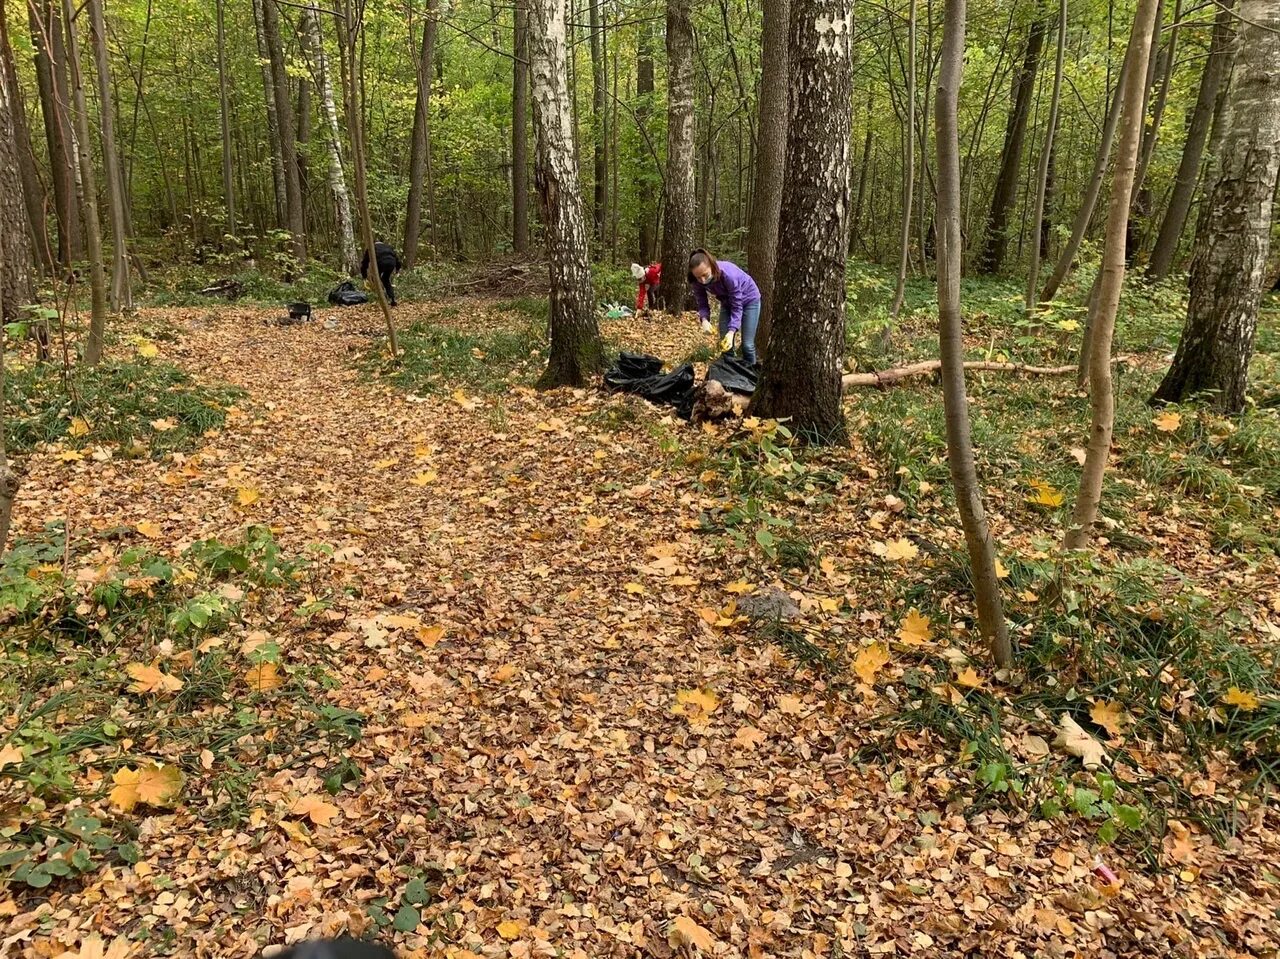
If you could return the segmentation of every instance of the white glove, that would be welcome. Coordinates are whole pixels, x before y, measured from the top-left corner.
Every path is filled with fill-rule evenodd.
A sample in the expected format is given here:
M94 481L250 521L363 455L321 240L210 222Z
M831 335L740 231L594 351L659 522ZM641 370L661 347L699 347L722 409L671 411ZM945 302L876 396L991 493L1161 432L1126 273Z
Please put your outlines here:
M703 333L709 333L713 330L709 319L704 319L701 323L701 328Z
M720 346L722 353L730 353L734 348L736 333L730 329L724 336L721 341Z

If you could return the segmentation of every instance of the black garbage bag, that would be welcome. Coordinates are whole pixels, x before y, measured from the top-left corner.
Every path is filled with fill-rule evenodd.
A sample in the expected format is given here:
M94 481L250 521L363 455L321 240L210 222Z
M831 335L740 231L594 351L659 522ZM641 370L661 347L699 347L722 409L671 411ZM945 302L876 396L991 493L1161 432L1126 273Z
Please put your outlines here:
M365 293L357 289L353 281L348 280L342 282L328 293L327 299L331 305L340 306L353 306L367 303L369 298Z
M708 367L706 379L718 381L729 391L748 396L754 393L758 380L758 367L743 359L726 354L713 361Z
M612 392L625 392L640 396L654 404L673 406L681 417L686 419L690 417L693 403L694 371L691 364L685 364L668 374L661 374L662 361L655 357L638 354L621 353L617 362L604 376L605 388Z

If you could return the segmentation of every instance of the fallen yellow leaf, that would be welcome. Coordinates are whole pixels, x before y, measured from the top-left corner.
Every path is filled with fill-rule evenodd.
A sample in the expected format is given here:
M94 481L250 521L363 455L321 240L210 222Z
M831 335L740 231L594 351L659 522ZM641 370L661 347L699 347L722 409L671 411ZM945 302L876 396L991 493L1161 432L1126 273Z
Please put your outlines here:
M429 627L423 627L417 630L417 637L426 647L430 649L435 647L443 637L445 631L443 626L433 626Z
M260 500L261 496L260 492L255 488L251 487L242 487L237 489L236 496L236 501L237 505L243 508L248 507L256 503Z
M956 676L956 684L970 688L980 688L983 684L983 680L972 666L968 666L958 672Z
M702 951L710 953L714 948L716 941L709 931L704 928L687 916L678 916L673 922L673 936L681 943L692 946Z
M492 677L495 682L507 682L516 675L517 669L515 665L509 663L501 666L494 672Z
M137 524L136 529L143 536L150 539L157 539L161 537L162 533L161 529L158 524L150 520L143 520Z
M875 554L889 561L908 562L917 558L920 549L912 542L904 537L885 542L873 544L872 549Z
M1052 508L1060 506L1065 502L1065 494L1057 490L1044 480L1032 479L1029 483L1033 491L1031 495L1027 496L1027 502Z
M724 587L725 591L731 593L741 595L751 592L753 587L744 581L740 581L730 584Z
M1247 712L1251 712L1259 708L1260 704L1259 698L1251 692L1241 690L1237 686L1232 686L1223 697L1223 702Z
M929 617L923 615L916 608L912 607L902 622L898 635L899 640L905 644L915 646L923 645L931 639L931 625Z
M1131 718L1124 708L1122 704L1109 701L1097 701L1092 704L1090 711L1090 717L1092 721L1104 729L1113 737L1117 737L1121 735L1123 727L1129 723Z
M132 692L139 693L154 692L158 693L177 692L183 687L183 681L164 672L154 665L145 665L137 663L131 663L126 666L126 674L135 681L127 688Z
M137 347L137 354L145 358L156 358L159 354L159 350L155 343L143 340Z
M1179 413L1170 411L1160 414L1153 418L1152 423L1158 431L1171 433L1176 431L1180 428L1182 419Z
M339 813L338 807L316 795L309 795L298 798L291 806L289 811L290 815L309 819L316 826L328 826Z
M589 532L599 531L608 525L608 520L604 518L598 517L593 515L589 515L584 522L584 529Z
M524 924L518 921L512 920L506 920L496 927L498 934L504 939L509 941L514 940L519 937L524 928Z
M150 421L150 426L157 432L166 432L175 429L178 425L177 421L171 418L163 418Z
M284 679L280 674L276 664L267 662L253 667L246 672L244 677L247 684L252 691L260 693L267 692L278 688L283 685Z
M437 479L437 472L428 470L430 471L420 471L413 476L410 481L413 485L420 486L425 486L434 483Z
M109 801L123 812L129 812L139 803L155 806L169 805L182 789L185 779L180 769L172 765L156 765L152 764L133 768L122 767L113 774L113 787L109 794Z
M90 424L82 417L77 416L72 418L68 430L68 434L73 437L83 437L91 432Z
M881 668L889 662L889 652L883 644L878 644L860 649L855 657L853 669L865 685L873 685L876 677Z

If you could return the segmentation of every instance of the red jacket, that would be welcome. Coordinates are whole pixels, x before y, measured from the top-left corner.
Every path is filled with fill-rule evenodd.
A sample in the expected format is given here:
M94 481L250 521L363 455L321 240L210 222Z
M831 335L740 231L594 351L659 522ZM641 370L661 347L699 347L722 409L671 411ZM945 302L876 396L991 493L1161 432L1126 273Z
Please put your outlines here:
M661 263L655 263L648 266L643 277L639 282L635 308L636 312L644 310L647 296L652 291L656 291L660 283L661 273Z

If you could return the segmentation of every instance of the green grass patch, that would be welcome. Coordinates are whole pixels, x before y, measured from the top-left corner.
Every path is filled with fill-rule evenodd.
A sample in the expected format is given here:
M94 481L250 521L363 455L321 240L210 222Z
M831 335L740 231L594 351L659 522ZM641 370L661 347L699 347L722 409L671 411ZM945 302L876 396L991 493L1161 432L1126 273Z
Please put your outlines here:
M360 357L359 366L367 372L382 376L405 391L423 394L459 388L492 393L505 391L515 384L532 385L544 367L545 327L532 321L518 329L496 329L480 333L465 332L428 322L416 322L400 333L401 358L397 364L390 366L381 350L371 350Z
M127 361L111 361L92 368L78 365L64 377L61 365L11 362L6 367L4 402L9 450L20 454L29 452L41 443L66 442L72 448L111 443L135 455L157 455L192 447L206 432L224 427L229 410L246 396L235 387L202 385L173 364L138 357Z

